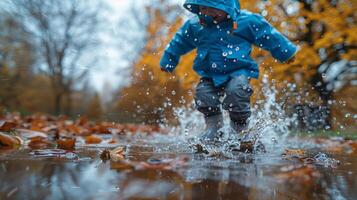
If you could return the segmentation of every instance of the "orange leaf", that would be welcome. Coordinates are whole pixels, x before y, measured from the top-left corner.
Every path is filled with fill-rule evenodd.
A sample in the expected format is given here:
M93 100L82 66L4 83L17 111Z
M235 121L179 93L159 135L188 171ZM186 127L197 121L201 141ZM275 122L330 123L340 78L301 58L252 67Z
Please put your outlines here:
M40 137L33 137L28 144L29 147L33 149L41 149L48 148L52 146L52 143L45 139L46 138Z
M22 142L21 138L17 137L18 136L13 136L5 134L0 132L0 147L1 145L10 147L14 148L19 146L23 143Z
M56 140L58 147L58 148L66 150L74 150L75 146L76 138L63 138Z
M91 136L87 136L85 139L86 144L98 144L102 142L102 139L99 137L95 135L89 135Z
M0 121L0 131L8 132L12 130L16 127L16 123L8 121Z

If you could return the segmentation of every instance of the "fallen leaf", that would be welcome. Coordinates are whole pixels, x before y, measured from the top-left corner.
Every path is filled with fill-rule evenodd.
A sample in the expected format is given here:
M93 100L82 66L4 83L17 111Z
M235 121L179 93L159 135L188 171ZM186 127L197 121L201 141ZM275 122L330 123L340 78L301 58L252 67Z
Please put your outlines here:
M355 141L352 142L352 140L349 144L349 145L352 149L354 153L357 153L357 142Z
M100 156L101 160L105 161L104 162L108 160L110 160L110 151L109 150L105 150L101 152Z
M17 147L21 146L22 142L23 143L22 139L16 136L14 136L3 133L0 132L0 146L5 146L13 148L17 148Z
M48 148L53 146L54 144L46 139L47 138L39 137L33 137L28 144L28 146L32 149L43 149Z
M109 151L110 159L115 162L117 162L123 160L125 157L125 153L126 147L118 147L114 149Z
M58 148L66 150L74 150L75 148L75 146L76 138L61 138L56 140Z
M0 123L0 131L7 132L11 131L16 127L16 123L9 121L5 121L1 120Z
M102 142L102 139L98 136L94 135L89 135L91 136L87 136L85 139L85 143L88 144L98 144Z

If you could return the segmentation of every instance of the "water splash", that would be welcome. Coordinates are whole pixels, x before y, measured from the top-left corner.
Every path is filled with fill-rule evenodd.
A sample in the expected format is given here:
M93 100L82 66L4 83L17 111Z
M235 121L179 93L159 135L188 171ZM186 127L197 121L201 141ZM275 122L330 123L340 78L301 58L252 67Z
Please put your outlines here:
M268 76L263 76L262 86L263 99L258 101L252 109L252 115L249 120L248 131L248 137L257 139L256 145L263 143L267 151L280 150L287 146L287 137L290 131L289 127L295 121L295 117L288 116L283 108L283 102L278 102L276 97L277 93L277 90L274 85L269 82ZM199 144L204 146L207 151L215 155L222 155L226 157L231 157L232 155L228 149L234 146L240 146L240 143L236 135L233 135L229 125L230 119L227 111L223 111L224 119L224 125L221 130L224 134L220 140L220 146L202 144L198 138L199 134L203 132L205 127L204 120L202 114L191 108L177 108L175 111L175 115L179 122L179 126L172 128L170 132L171 134L176 136L177 142L182 141L186 141L186 145L192 146L194 144Z

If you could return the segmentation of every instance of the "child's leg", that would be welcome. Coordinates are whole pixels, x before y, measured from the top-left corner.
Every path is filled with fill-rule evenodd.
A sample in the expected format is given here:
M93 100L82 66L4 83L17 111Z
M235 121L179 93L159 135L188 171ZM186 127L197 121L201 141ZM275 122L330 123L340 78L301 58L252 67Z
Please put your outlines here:
M250 85L249 80L246 76L242 75L237 77L232 77L230 81L227 84L225 88L226 97L223 102L223 108L229 111L231 122L232 128L234 128L236 132L240 132L245 129L247 124L247 120L250 116L251 112L250 109L250 98L253 92L253 91Z
M201 79L196 89L195 101L197 110L204 114L206 125L206 130L202 137L204 139L208 140L212 140L219 137L218 130L223 126L223 120L221 111L220 106L221 105L220 98L224 94L222 88L215 87L211 79L205 78L201 78Z
M221 106L220 97L224 94L221 87L214 87L213 81L211 79L207 78L201 78L199 83L196 88L195 101L197 110L204 114L205 117L216 115L220 115L221 113L220 104Z

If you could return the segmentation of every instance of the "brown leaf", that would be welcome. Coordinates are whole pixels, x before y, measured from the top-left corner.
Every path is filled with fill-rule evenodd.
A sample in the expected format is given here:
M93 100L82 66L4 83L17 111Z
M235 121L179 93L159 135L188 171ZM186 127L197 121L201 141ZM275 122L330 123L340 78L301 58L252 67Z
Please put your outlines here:
M352 149L354 153L357 153L357 142L355 141L351 142L350 141L349 145Z
M32 149L41 149L48 148L54 145L52 144L54 143L52 143L45 138L41 137L33 137L28 144L28 146Z
M21 146L22 142L23 143L22 139L16 136L8 135L4 133L1 133L0 131L0 146L5 146L9 147L14 148Z
M104 162L108 160L110 160L110 151L108 150L104 150L100 155L100 157Z
M91 136L87 136L85 139L85 143L88 144L98 144L102 142L102 139L98 136L94 135L89 135Z
M115 162L117 162L122 160L126 157L125 156L126 151L125 153L126 148L124 147L118 147L114 149L109 151L110 159Z
M58 148L66 150L74 150L75 148L75 146L76 138L61 138L57 140L56 140Z
M0 131L7 132L8 132L14 129L17 125L16 123L10 121L6 121L0 120Z

